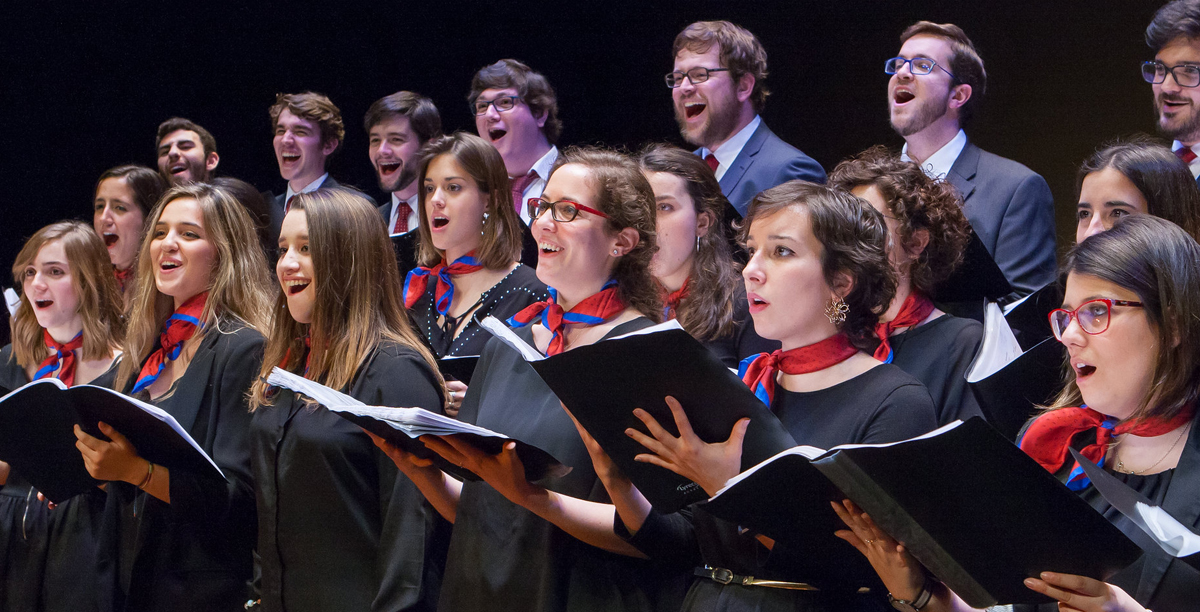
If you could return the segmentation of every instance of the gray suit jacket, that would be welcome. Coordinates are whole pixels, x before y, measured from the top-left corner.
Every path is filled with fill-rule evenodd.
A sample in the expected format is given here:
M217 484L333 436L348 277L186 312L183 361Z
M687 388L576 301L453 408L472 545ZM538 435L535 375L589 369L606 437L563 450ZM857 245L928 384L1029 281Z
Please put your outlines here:
M1044 178L1017 162L986 152L969 141L945 178L960 191L964 201L964 212L973 229L1019 296L1029 294L1055 280L1056 268L1055 222L1052 195Z
M744 217L751 201L759 192L791 180L798 179L819 183L825 183L826 174L822 167L813 159L776 136L763 121L753 133L720 181L722 191L739 214Z

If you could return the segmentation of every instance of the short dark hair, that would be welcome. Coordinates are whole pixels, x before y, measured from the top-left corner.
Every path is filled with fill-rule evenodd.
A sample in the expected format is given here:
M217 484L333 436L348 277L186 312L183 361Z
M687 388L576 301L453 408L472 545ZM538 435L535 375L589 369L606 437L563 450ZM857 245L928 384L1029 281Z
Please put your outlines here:
M309 91L297 94L277 94L276 100L269 110L273 130L277 125L279 117L285 108L298 117L316 123L319 127L322 144L334 139L340 143L344 142L345 133L343 120L340 110L327 96L314 92Z
M946 181L931 179L916 163L902 161L883 146L877 146L840 163L829 176L829 185L847 191L860 187L873 186L877 188L899 224L898 230L901 247L909 243L917 230L925 229L929 234L929 243L908 271L913 287L927 296L932 296L938 284L948 278L961 262L964 250L970 238L970 226L962 210L962 200L956 189Z
M901 46L910 38L921 35L942 38L950 43L951 53L949 71L954 75L953 84L968 84L972 90L971 96L960 109L960 125L966 125L971 118L976 115L986 92L987 77L984 63L971 40L959 26L952 24L938 24L927 21L920 21L905 29L900 38Z
M205 157L209 154L217 152L217 145L214 137L209 131L188 119L179 117L173 117L164 121L158 126L155 144L156 149L166 136L176 131L185 130L193 131L199 136Z
M1148 213L1175 223L1194 238L1200 238L1200 188L1186 165L1168 148L1143 135L1107 145L1084 161L1079 170L1077 180L1077 193L1081 190L1083 181L1087 175L1109 168L1113 168L1127 178L1138 190L1146 200Z
M849 309L839 329L847 334L853 344L861 350L872 351L876 340L875 327L890 305L896 291L896 275L890 263L886 249L888 232L883 215L863 200L848 193L822 185L800 180L792 180L759 193L751 202L741 228L743 242L747 239L749 230L756 219L773 215L793 206L807 212L814 236L822 246L822 267L826 282L832 286L839 271L848 274L854 279L851 291L843 298Z
M502 59L479 70L473 77L470 91L467 97L469 104L473 107L475 102L484 90L514 88L536 118L544 113L546 117L542 132L550 144L555 144L562 131L562 123L558 116L557 98L555 92L544 75L534 71L527 65L515 59Z
M718 45L720 65L729 69L732 78L735 82L747 73L755 77L755 85L751 95L751 101L756 112L761 112L766 98L770 93L764 84L767 76L767 55L764 47L754 35L746 29L727 21L699 21L691 24L678 34L673 43L672 52L673 59L682 50L686 49L698 54L707 52L714 44Z
M1146 29L1145 34L1146 43L1156 53L1175 39L1182 37L1190 39L1200 39L1200 0L1174 0L1159 9Z
M442 135L442 123L439 111L431 99L410 91L398 91L374 102L368 109L364 118L364 129L369 133L372 127L392 117L401 116L408 118L413 132L417 137L420 144L424 144L433 138Z
M1158 338L1158 353L1148 394L1128 421L1139 418L1158 417L1169 420L1200 399L1200 313L1194 312L1200 303L1200 246L1183 230L1169 221L1148 215L1134 215L1118 221L1111 230L1089 236L1068 254L1064 272L1092 276L1134 292ZM1067 386L1052 404L1051 409L1080 405L1082 397L1072 375Z
M102 181L112 178L119 178L124 179L134 195L134 202L140 209L144 217L148 215L168 187L167 183L159 173L145 166L131 164L114 167L101 174L96 184L97 192Z

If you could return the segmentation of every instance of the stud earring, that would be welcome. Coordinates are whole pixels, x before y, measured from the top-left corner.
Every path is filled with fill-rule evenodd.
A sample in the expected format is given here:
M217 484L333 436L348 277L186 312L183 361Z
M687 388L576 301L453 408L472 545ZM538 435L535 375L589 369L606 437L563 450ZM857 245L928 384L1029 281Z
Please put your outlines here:
M613 256L619 256L620 254L620 253L619 249L614 249L612 253L613 253Z
M849 307L841 297L835 295L831 301L827 306L824 313L830 322L836 326L842 325L846 320Z

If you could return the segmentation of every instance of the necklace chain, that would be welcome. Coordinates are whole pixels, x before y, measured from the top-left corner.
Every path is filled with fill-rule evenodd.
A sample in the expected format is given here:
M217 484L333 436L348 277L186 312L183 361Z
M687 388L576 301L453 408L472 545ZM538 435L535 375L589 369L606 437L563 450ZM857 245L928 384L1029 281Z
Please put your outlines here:
M1122 472L1137 475L1142 475L1148 473L1164 461L1174 450L1190 428L1190 426L1184 426L1181 430L1176 439L1168 449L1155 463L1141 471L1132 470L1125 467L1122 460L1118 456L1115 468L1116 472Z

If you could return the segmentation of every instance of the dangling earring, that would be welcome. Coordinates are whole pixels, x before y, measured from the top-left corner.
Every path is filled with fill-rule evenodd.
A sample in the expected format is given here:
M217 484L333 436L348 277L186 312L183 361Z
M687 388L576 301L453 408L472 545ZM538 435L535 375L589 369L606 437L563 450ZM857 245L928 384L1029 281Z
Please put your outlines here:
M701 238L698 234L696 237L696 241L695 248L697 253L699 253L700 249L700 244Z
M836 326L841 326L846 320L849 307L840 296L834 295L832 300L827 306L824 313L830 322Z
M481 236L486 235L486 223L489 217L489 213L485 211L483 214L483 222L481 225Z

